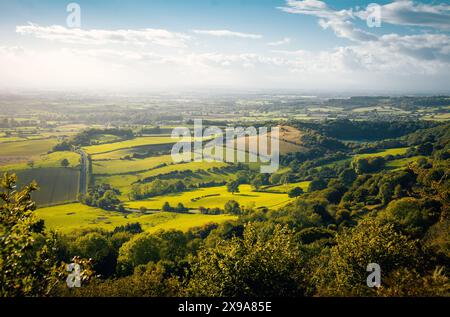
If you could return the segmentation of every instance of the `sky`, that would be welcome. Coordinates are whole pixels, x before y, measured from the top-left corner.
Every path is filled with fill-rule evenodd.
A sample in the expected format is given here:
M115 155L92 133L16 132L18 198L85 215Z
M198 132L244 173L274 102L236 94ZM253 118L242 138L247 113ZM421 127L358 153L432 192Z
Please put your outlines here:
M435 1L378 1L374 7L372 1L338 0L321 1L317 0L122 0L79 0L75 2L56 0L0 0L0 89L21 89L141 91L169 91L198 90L251 91L258 90L311 92L400 93L450 93L450 4L449 0Z

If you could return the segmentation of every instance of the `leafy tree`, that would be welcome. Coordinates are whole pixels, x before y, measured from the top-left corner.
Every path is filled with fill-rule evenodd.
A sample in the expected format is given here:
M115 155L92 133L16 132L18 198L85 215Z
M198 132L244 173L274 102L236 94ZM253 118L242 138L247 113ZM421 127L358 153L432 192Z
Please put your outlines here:
M176 212L183 213L187 212L190 209L186 208L181 202L179 203L178 203L176 208L175 209Z
M228 183L227 184L227 188L228 192L232 193L234 195L235 193L239 193L239 189L240 183L237 181L232 181Z
M183 289L178 277L171 275L162 263L157 263L149 262L148 264L136 267L132 275L115 279L99 280L84 287L73 289L69 292L67 288L61 288L55 295L62 296L101 297L169 297L182 296Z
M129 223L125 225L119 226L114 229L113 233L122 232L128 232L132 234L142 233L143 231L141 224L138 222L134 222L136 223Z
M325 189L327 186L327 182L324 180L320 178L317 178L310 182L308 189L308 192L311 192Z
M4 173L1 183L2 192L0 194L1 203L0 208L0 297L33 296L48 296L58 283L65 280L65 265L59 263L56 257L56 235L44 231L44 222L37 219L33 213L36 208L30 194L38 188L35 182L19 190L16 185L17 179L16 175ZM84 281L90 279L93 273L90 269L88 262L77 258L73 260L84 265L81 275Z
M417 151L419 155L430 156L433 151L433 144L429 142L428 142L420 144L417 148Z
M354 229L346 229L336 236L336 244L331 250L329 255L324 254L321 258L317 259L318 267L316 274L313 279L318 289L319 295L339 295L343 296L350 295L356 296L367 295L375 295L375 290L367 287L366 283L366 279L368 275L366 268L369 263L375 263L379 264L384 275L386 275L402 267L416 267L420 261L421 254L416 243L410 240L405 236L400 234L395 231L392 224L382 224L378 221L374 220L366 220L359 223Z
M277 296L299 296L304 294L304 287L302 271L302 258L294 237L293 232L285 227L276 226L271 236L265 238L259 234L255 226L251 224L246 227L243 239L236 238L226 241L211 249L203 249L192 261L192 276L187 289L188 295L199 296L249 297L260 296L264 297Z
M346 185L348 186L352 184L356 179L357 177L357 175L354 170L355 169L347 168L339 175L339 179Z
M107 238L101 234L96 232L92 232L82 236L78 237L75 242L75 249L77 254L82 257L92 259L94 266L95 271L103 275L108 276L114 273L116 263L115 262L114 250L112 246Z
M262 178L255 178L251 181L251 185L252 185L254 189L259 190L263 184L262 180L260 179Z
M294 198L299 196L303 194L304 193L303 189L299 187L296 187L292 189L288 192L288 196L291 198Z
M385 166L385 159L381 157L370 157L368 158L357 158L352 162L352 166L356 173L361 175L361 174L377 172Z
M445 274L444 267L436 267L433 271L425 274L419 274L416 269L401 268L391 273L385 278L383 280L383 287L380 288L377 293L381 296L398 297L412 296L419 297L437 297L435 296L445 297L449 295L450 283L449 279Z
M162 211L166 212L170 212L174 209L170 206L169 202L165 202L162 207Z
M242 211L240 207L239 203L234 200L229 200L225 205L224 207L225 213L237 215L241 214Z
M439 202L430 200L421 200L410 197L405 197L391 202L383 213L380 214L380 218L399 227L407 233L413 235L417 235L426 231L431 225L439 220L441 206Z
M107 210L114 210L116 207L120 202L118 198L116 193L112 190L107 190L103 195L98 201L98 207Z
M60 163L62 167L67 167L71 164L70 163L67 158L63 158L65 159L61 160L61 163Z
M129 241L123 244L120 249L118 258L117 269L118 273L127 275L133 272L133 268L139 265L144 265L151 261L155 262L159 261L160 257L159 252L159 240L156 236L146 233L136 235Z

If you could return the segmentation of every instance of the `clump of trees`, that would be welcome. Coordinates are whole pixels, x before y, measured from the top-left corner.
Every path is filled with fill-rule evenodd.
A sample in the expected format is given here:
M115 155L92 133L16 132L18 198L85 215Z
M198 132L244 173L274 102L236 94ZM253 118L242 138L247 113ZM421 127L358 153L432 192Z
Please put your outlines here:
M355 159L352 163L352 167L355 171L357 174L361 174L377 172L381 170L385 165L386 164L386 160L382 157L370 157L366 158L359 158Z
M133 185L129 195L130 200L140 200L145 199L151 197L159 196L171 193L176 193L186 191L187 188L183 181L179 180L174 182L167 181L156 179L148 183L140 184L142 183L137 183Z
M106 210L114 211L113 210L123 211L124 207L118 197L120 195L120 191L119 191L108 184L103 184L101 185L96 185L89 188L88 193L84 197L80 197L81 202L89 206L93 206Z
M165 212L173 212L182 213L186 213L190 210L189 209L185 207L182 203L178 203L176 207L172 207L168 202L165 202L163 205L161 210Z
M113 135L118 137L123 140L131 139L135 136L132 130L126 129L111 128L107 129L96 129L94 128L81 131L72 138L68 140L65 140L58 144L54 146L53 151L70 151L74 147L87 146L99 143L94 139L97 137L104 134Z

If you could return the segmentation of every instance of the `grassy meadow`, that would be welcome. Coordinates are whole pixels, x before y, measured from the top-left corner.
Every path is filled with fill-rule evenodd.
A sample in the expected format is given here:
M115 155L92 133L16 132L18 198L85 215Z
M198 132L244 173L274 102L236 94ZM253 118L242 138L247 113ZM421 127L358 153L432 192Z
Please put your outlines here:
M99 154L111 152L118 150L128 149L138 147L150 145L165 144L177 143L177 140L170 137L158 137L152 136L150 137L139 137L129 140L118 142L95 145L83 147L84 151L89 154L93 155L94 154Z
M304 181L302 182L285 184L274 186L268 186L262 189L272 192L286 193L292 189L297 187L301 188L304 192L307 192L308 191L308 187L310 183L310 181Z
M68 233L79 229L94 228L99 228L112 231L115 227L132 223L139 222L145 231L152 232L163 229L175 229L185 231L192 227L201 226L210 223L221 223L227 221L236 219L236 216L226 215L181 214L164 212L149 214L141 214L137 213L129 214L123 214L116 212L105 211L101 209L87 206L77 203L69 204L37 209L37 217L44 220L48 229L56 230L62 233Z
M407 147L403 147L401 148L394 148L388 149L381 151L373 153L359 154L358 153L357 158L361 158L378 157L385 157L391 155L391 156L402 155L406 154L409 148Z
M223 186L204 188L186 192L154 197L146 200L128 202L126 206L133 209L138 209L143 207L150 210L160 210L164 203L167 202L172 206L176 206L179 202L188 208L195 209L200 207L209 208L223 208L226 203L230 200L235 200L242 206L266 207L273 208L280 207L288 203L292 200L284 193L277 193L255 192L250 185L241 185L239 188L240 192L233 194L227 191L227 187Z
M52 168L61 167L61 162L63 159L67 159L69 163L68 167L75 168L79 165L80 155L74 152L64 151L59 152L55 152L48 154L43 154L35 158L35 160L32 160L33 164L32 168ZM0 171L16 171L28 169L30 168L29 162L20 162L22 163L9 164L0 166Z

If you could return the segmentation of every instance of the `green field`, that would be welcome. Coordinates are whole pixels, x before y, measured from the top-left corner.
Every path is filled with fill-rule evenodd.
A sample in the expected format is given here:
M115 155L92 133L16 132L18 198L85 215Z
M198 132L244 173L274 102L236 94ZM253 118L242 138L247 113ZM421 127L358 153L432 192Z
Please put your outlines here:
M170 155L163 155L165 156L152 157L141 159L120 160L98 161L93 161L93 170L94 174L109 175L117 174L134 173L142 171L146 171L154 168L163 164L168 164L172 163L172 159Z
M205 171L214 167L220 168L227 166L227 163L221 162L189 162L187 163L174 164L155 169L145 172L139 174L142 179L148 178L173 172L178 171L180 172L189 170L194 171L204 170Z
M34 160L33 161L33 168L42 168L61 167L61 161L66 158L69 162L69 167L75 167L79 166L80 155L74 152L63 151L61 152L56 152L48 154L41 155ZM23 162L21 163L11 164L0 166L0 171L17 171L31 168L27 162Z
M291 201L286 194L258 192L252 191L251 185L240 185L240 193L233 194L228 192L226 186L203 188L192 191L155 197L145 200L128 202L126 206L133 209L139 209L141 206L151 210L160 210L164 203L168 201L171 206L176 206L179 202L188 208L195 209L200 207L211 208L223 208L227 201L231 200L235 200L242 206L248 206L276 208L285 205Z
M179 140L168 137L137 137L137 138L129 140L118 142L98 145L88 146L83 148L87 153L92 155L95 154L105 153L112 152L117 150L126 149L148 145L165 144L175 143Z
M0 156L25 157L32 158L30 157L45 153L51 150L59 141L55 138L49 139L31 140L23 141L9 142L0 144Z
M126 174L122 175L95 176L96 184L108 184L120 191L119 198L123 201L129 201L128 194L132 188L133 184L143 178L142 174ZM235 175L231 173L216 173L212 172L202 171L201 173L197 173L189 176L193 184L204 182L209 182L213 181L218 182L229 181L234 179ZM170 179L175 182L178 178L174 177ZM162 171L166 171L166 169L162 169Z
M34 180L37 182L40 189L32 194L33 199L35 200L38 206L44 206L76 201L78 193L79 183L79 172L80 171L68 168L36 168L19 171L17 173L19 184L17 185L22 186L28 184Z
M359 154L355 157L359 158L378 157L384 157L390 155L394 156L398 155L402 155L406 154L409 148L407 147L403 147L405 148L394 148L388 149L378 152L375 153Z
M415 157L405 158L399 159L390 161L386 163L386 165L388 168L395 169L400 169L405 167L409 164L414 162L421 158L424 158L424 156L413 156Z
M292 183L274 186L272 187L266 187L261 190L266 190L271 192L275 192L286 193L290 190L294 188L299 187L305 192L307 192L309 187L310 181L302 181L304 182Z
M114 188L119 190L121 194L118 197L122 200L128 200L128 194L132 188L132 184L136 182L140 179L139 175L131 174L123 175L101 176L95 176L95 180L97 184L109 184Z
M117 212L110 212L77 203L44 208L41 208L36 211L37 216L45 221L46 227L63 233L67 233L82 228L101 228L107 230L112 230L117 226L138 222L142 225L143 229L149 232L153 232L162 229L176 229L185 231L190 228L204 225L208 223L219 223L237 218L236 216L228 215L181 214L164 212L151 214L139 214L137 213L125 215Z
M118 142L124 140L118 136L109 134L99 134L101 135L97 135L91 139L92 144L100 144Z

